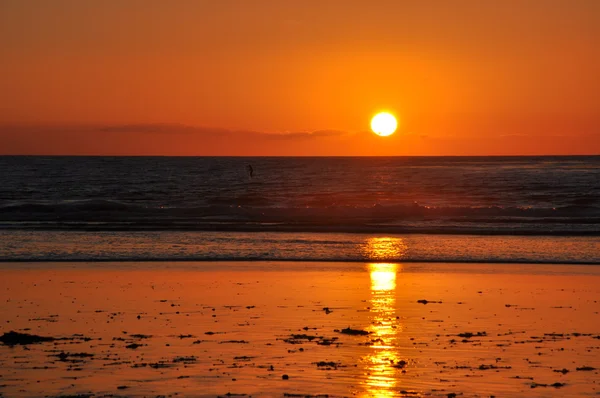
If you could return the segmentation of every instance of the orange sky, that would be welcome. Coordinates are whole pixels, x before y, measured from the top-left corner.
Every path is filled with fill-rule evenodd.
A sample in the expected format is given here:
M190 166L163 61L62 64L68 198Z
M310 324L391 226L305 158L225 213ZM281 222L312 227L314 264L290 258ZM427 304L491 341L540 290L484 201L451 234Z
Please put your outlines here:
M415 1L381 0L222 0L198 1L125 0L54 1L1 0L0 9L0 154L231 155L435 155L600 154L600 0ZM371 115L384 108L400 117L399 131L390 138L379 138L368 132Z

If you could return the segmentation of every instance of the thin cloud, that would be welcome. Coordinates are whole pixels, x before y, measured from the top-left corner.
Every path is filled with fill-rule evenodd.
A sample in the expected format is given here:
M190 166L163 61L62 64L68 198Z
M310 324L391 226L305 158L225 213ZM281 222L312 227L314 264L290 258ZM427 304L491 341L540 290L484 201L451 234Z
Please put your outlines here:
M305 139L316 138L333 137L342 136L348 134L347 132L336 130L318 130L310 132L296 132L274 133L258 133L266 138L283 139Z
M96 133L149 134L174 135L191 135L211 137L237 137L294 140L316 139L320 138L342 136L349 133L337 130L323 130L296 132L287 132L277 133L263 132L251 130L234 130L219 128L192 126L183 124L159 123L148 123L146 124L126 124L104 125L0 125L0 134L31 133L40 134L74 133Z
M174 133L179 134L183 133L186 134L201 133L208 132L208 129L204 129L192 126L181 124L157 123L152 123L150 124L135 124L113 125L96 127L95 130L100 132L119 133L137 133L168 134L172 134ZM214 132L215 129L210 129Z

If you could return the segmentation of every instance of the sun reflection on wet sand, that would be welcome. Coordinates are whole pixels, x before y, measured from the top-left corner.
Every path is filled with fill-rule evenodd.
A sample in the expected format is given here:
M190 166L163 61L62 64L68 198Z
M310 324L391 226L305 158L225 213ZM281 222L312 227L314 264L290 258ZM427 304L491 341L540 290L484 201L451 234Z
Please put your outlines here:
M434 264L394 264L380 262L367 265L322 263L223 262L75 264L0 263L0 297L2 318L6 323L0 334L15 332L57 339L20 346L0 343L0 395L36 398L42 396L123 396L123 388L127 396L165 396L179 391L179 396L223 396L229 390L250 396L350 396L354 397L427 396L533 396L537 397L596 396L597 382L590 371L577 371L576 367L600 368L596 347L599 327L597 298L600 294L600 268L574 265L539 265L517 269L514 265L475 264L446 266L443 273ZM334 332L348 327L372 332L367 336ZM459 341L456 334L481 332L487 336ZM430 297L444 304L421 305L417 300ZM529 340L529 336L540 336L540 340ZM334 366L318 366L321 361Z
M376 397L389 397L394 396L397 383L397 374L401 369L391 366L401 360L397 352L397 335L401 330L401 326L397 325L396 318L396 275L400 268L399 264L381 263L368 264L371 283L371 290L370 309L373 321L371 328L372 335L371 354L364 358L366 378L365 383L366 395Z

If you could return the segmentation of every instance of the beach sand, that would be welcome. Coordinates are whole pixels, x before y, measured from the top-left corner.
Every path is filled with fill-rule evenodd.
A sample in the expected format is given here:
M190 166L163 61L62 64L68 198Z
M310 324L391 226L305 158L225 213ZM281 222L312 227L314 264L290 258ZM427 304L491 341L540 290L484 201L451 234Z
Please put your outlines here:
M52 397L78 394L94 396L222 396L228 395L277 396L306 396L310 395L391 397L395 396L496 397L600 396L600 267L567 265L298 263L260 262L199 263L5 263L0 270L0 335L12 331L54 339L25 345L23 335L5 334L0 349L0 396Z

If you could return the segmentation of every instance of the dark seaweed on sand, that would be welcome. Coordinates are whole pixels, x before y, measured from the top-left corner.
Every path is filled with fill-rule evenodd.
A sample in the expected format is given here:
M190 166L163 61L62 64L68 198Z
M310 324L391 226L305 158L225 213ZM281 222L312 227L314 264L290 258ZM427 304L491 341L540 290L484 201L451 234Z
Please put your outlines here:
M489 365L483 364L478 367L479 370L502 369L512 369L512 367L510 366L503 366Z
M18 345L25 345L46 342L51 342L56 340L55 338L35 335L11 331L0 336L0 340L3 344L11 346Z
M151 335L137 334L133 334L129 336L133 338L143 339L147 339L152 337Z
M340 363L335 362L331 361L320 361L318 362L312 362L318 367L316 368L327 370L337 370L339 366L340 367L346 367Z
M578 371L592 371L597 370L593 367L587 366L582 366L584 367L579 367L575 369Z
M395 361L391 360L392 365L391 366L395 368L402 369L408 364L407 361L403 360L401 360L395 363L393 362Z
M227 340L223 341L220 341L219 344L235 343L240 344L248 344L249 342L245 340Z
M442 301L432 301L424 299L420 299L422 300L417 300L417 303L424 304L433 303L437 303L442 304Z
M353 329L349 327L341 330L333 330L336 332L349 335L361 336L365 336L370 334L371 332L359 329Z
M173 363L181 363L179 362L186 363L191 363L196 361L198 359L194 356L181 356L173 359Z
M304 339L310 341L320 338L318 336L303 334L292 334L291 337L293 339L299 340Z
M476 337L480 337L487 336L487 334L484 330L483 332L471 333L472 332L459 333L457 336L465 338L471 338L475 336Z
M89 341L93 339L76 334L71 337L64 337L58 338L47 336L42 336L24 333L14 332L16 331L10 331L0 336L0 342L6 345L10 346L21 345L25 345L48 342L71 340Z
M542 387L549 387L560 388L566 385L565 383L555 382L557 383L550 384L546 384L533 382L530 386L533 390L533 388Z
M64 351L56 355L60 361L65 362L69 361L74 362L81 362L81 360L73 359L71 358L90 358L94 357L94 354L86 353L72 353L64 352Z
M555 372L565 374L569 372L569 370L565 368L561 369L563 370L552 370Z

